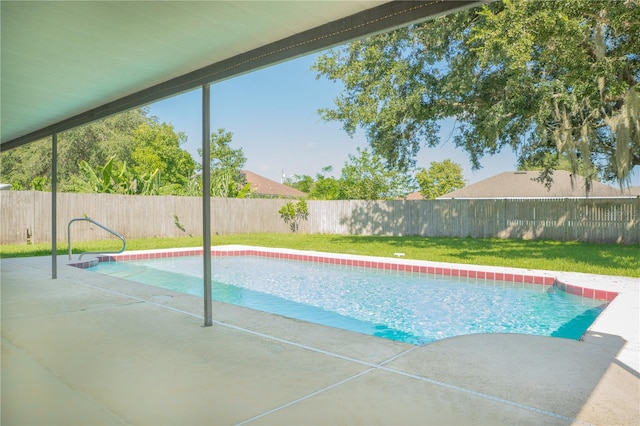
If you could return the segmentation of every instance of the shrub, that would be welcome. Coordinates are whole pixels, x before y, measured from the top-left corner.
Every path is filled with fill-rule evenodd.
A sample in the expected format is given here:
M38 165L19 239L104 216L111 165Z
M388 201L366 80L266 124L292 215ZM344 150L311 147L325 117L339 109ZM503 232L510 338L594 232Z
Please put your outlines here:
M299 230L299 224L301 220L307 220L309 214L307 204L303 199L294 204L294 203L290 201L279 209L280 214L285 223L289 224L291 231L295 233Z

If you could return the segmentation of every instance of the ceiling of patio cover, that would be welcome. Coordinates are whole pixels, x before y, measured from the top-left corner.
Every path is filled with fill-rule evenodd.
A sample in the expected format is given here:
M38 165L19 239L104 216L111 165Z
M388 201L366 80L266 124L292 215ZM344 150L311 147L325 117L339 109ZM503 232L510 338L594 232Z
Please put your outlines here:
M0 129L2 151L132 108L146 104L211 83L370 35L480 4L485 1L452 1L444 0L393 2L369 0L347 1L20 1L3 0L0 4L1 34Z

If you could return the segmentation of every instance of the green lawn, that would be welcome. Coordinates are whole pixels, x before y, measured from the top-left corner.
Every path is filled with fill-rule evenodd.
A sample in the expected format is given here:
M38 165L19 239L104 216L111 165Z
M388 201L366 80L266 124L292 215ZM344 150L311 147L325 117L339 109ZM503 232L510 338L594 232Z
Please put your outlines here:
M391 257L397 252L405 253L404 258L444 262L578 272L635 277L640 277L640 245L597 244L573 242L535 241L490 239L453 238L395 237L353 236L314 234L310 235L286 234L242 234L212 237L212 245L239 244L364 255ZM202 245L202 238L158 238L154 239L133 239L127 241L127 250L181 247L196 247ZM0 258L51 255L49 244L28 245L0 245ZM119 240L98 241L74 243L74 252L119 250L122 244ZM58 254L67 254L66 244L59 244Z

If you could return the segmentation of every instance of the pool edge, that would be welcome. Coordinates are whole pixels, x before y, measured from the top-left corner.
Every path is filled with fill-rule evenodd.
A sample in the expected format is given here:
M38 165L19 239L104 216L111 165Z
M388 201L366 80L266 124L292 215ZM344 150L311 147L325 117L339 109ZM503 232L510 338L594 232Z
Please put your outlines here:
M212 256L244 256L248 255L299 261L334 264L338 265L427 274L432 274L463 278L474 278L478 280L513 282L519 284L537 284L547 287L556 286L559 290L582 297L609 302L613 301L620 292L604 289L600 289L569 282L561 277L561 273L525 269L463 264L456 264L419 260L331 253L292 249L283 249L255 246L229 245L212 247L211 252ZM95 266L96 262L109 262L154 259L202 255L203 249L199 247L128 251L119 254L99 255L94 259L80 262L69 262L69 266L84 269Z

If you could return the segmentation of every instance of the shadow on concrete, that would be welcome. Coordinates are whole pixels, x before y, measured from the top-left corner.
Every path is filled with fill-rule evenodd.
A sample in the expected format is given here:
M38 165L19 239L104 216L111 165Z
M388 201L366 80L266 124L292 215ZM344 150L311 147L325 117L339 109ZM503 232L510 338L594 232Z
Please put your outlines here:
M396 361L388 366L422 377L467 389L485 395L547 412L551 418L557 417L561 424L570 424L576 419L593 424L637 424L640 419L638 372L618 361L616 356L626 342L618 336L602 334L589 335L582 341L540 336L532 336L512 334L478 334L450 338L429 344Z

